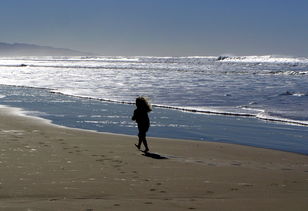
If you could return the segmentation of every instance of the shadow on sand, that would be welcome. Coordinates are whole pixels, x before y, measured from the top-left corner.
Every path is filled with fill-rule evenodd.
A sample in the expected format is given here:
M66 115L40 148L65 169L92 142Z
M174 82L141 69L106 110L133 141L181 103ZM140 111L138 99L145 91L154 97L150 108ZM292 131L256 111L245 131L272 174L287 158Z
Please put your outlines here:
M156 153L146 152L144 152L143 156L149 157L155 159L169 159L167 157L160 155Z

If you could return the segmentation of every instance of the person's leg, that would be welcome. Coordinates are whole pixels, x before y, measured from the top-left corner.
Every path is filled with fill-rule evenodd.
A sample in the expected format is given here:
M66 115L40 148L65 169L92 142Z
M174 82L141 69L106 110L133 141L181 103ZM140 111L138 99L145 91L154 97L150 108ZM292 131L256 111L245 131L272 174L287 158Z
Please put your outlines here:
M145 134L146 136L145 132L146 134L145 129L144 131L142 127L138 127L139 132L138 135L139 141L138 139L138 144L135 144L135 145L140 151L141 145L142 144L144 139L145 139Z
M142 135L139 131L138 138L138 144L135 144L136 147L140 150L142 142L143 142L142 139Z
M145 152L148 152L149 150L146 138L146 130L143 130L143 128L139 128L139 135L138 133L139 140L138 145L135 146L139 149L141 148L141 147L142 142L145 148Z
M145 152L148 152L149 150L146 138L144 135L143 143L145 147Z
M145 127L143 131L142 129L142 134L141 132L142 138L141 139L143 144L145 148L145 152L148 152L149 150L149 149L146 138L146 133L148 129L146 128Z

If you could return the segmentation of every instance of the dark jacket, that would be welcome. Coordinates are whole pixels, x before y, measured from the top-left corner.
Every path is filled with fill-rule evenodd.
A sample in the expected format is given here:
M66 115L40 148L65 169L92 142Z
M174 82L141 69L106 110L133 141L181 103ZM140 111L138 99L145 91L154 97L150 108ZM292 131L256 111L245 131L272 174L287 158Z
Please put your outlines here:
M132 120L136 121L138 125L138 129L140 130L144 130L146 131L148 130L150 125L150 121L148 115L148 111L147 111L143 109L138 109L138 108L134 110L134 113L132 117Z

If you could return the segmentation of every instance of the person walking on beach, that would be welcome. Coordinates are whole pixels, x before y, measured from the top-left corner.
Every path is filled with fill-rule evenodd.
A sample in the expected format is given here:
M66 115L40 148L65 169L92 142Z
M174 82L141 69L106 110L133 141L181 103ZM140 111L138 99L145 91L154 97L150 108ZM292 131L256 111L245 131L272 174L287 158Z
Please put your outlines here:
M136 121L138 126L139 133L138 134L139 140L138 144L135 144L135 145L140 151L141 146L142 142L145 148L144 152L146 153L150 150L149 149L146 138L146 133L148 130L150 126L150 121L148 116L148 112L152 111L151 105L149 103L146 98L142 97L138 97L137 99L136 97L136 107L137 107L134 111L132 118L132 120Z

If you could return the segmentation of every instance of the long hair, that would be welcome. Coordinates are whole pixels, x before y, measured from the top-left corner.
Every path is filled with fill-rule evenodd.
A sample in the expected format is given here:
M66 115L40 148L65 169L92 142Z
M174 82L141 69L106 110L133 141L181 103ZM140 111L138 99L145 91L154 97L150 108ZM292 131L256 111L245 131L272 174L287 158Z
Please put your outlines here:
M148 112L152 111L152 107L150 103L149 104L149 100L145 97L141 96L137 98L136 99L136 105L138 109L140 109L144 110Z

